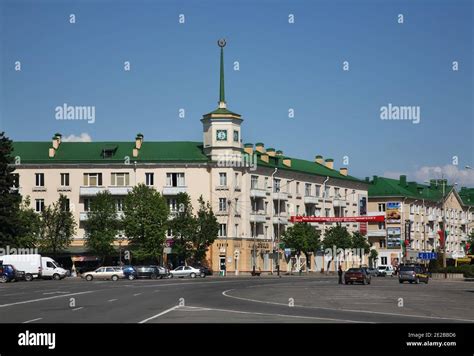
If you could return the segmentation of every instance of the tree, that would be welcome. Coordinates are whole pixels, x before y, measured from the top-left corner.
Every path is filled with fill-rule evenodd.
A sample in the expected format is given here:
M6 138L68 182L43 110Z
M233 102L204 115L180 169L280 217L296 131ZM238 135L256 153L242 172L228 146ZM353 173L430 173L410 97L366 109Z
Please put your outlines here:
M468 237L468 238L465 245L466 247L466 254L473 255L474 253L474 231L472 231Z
M320 236L320 232L315 230L310 224L306 223L298 223L286 229L282 236L282 240L287 248L294 249L298 256L301 252L306 256L307 265L309 265L310 257L310 253L315 253L319 250L321 245Z
M84 224L86 245L92 252L102 257L102 262L104 262L105 258L113 253L114 250L113 245L115 238L118 233L120 224L118 219L114 200L109 192L105 191L97 194L91 202L91 208L87 215L87 219Z
M340 225L335 226L330 228L326 230L325 235L323 241L323 246L325 250L331 249L332 253L332 259L328 261L327 269L329 270L332 260L336 258L337 249L347 249L351 248L352 244L352 240L351 235L347 229L347 228Z
M41 222L40 216L35 210L30 207L30 198L28 195L22 202L19 209L18 214L18 218L19 226L17 227L16 236L15 240L13 242L13 246L20 248L33 248L37 247L40 232Z
M128 194L124 200L124 216L122 222L125 233L130 240L130 246L133 252L138 259L151 259L160 262L166 237L167 223L169 211L166 201L156 190L143 184L139 184Z
M362 234L357 231L352 234L352 248L357 250L359 254L358 258L359 256L361 263L363 259L363 256L369 253L371 245L368 241L366 237Z
M15 244L14 240L18 233L17 229L20 225L18 220L19 218L19 209L21 201L21 197L17 190L12 190L15 184L16 179L13 173L15 169L12 154L13 150L12 141L6 137L4 132L0 132L0 246L13 245Z
M46 206L41 214L41 218L39 238L39 246L42 251L50 252L55 256L61 251L68 247L72 241L75 231L76 223L72 214L69 210L66 197L61 194L58 200L52 205Z
M190 197L187 193L179 193L176 198L177 207L177 211L172 213L172 218L170 221L170 226L173 236L173 250L178 256L180 261L185 263L190 259L193 254L193 238L196 233L197 226L197 222L193 214L193 210Z
M376 261L378 258L378 254L377 250L373 249L371 249L369 255L369 265L371 268L376 266Z
M193 260L200 263L205 257L208 247L217 239L219 228L219 224L215 215L209 202L205 203L201 195L198 200L199 204L199 209L196 218L196 232L193 237Z

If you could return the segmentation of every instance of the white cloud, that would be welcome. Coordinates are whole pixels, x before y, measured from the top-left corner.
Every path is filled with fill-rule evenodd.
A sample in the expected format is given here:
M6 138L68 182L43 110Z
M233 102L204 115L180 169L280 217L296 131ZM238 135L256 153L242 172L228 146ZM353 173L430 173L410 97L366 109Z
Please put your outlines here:
M398 179L400 175L406 175L408 181L415 181L421 184L432 179L439 179L443 178L447 179L449 184L457 183L459 187L463 186L474 187L474 170L470 169L466 169L463 167L448 164L444 166L423 166L411 172L400 172L390 171L384 172L383 177Z
M91 142L92 140L90 135L86 133L82 133L78 136L77 136L73 134L70 135L62 138L62 141L65 142Z

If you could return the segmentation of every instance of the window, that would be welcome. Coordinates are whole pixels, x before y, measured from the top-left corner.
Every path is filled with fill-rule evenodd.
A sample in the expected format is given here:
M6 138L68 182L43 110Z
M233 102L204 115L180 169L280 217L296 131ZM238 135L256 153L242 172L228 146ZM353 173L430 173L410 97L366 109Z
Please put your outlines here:
M381 257L381 264L383 265L387 265L387 257Z
M227 210L227 199L225 198L219 198L219 211L222 212L226 212Z
M234 130L233 133L233 138L234 142L239 142L239 132L236 130Z
M299 215L300 210L300 206L298 205L296 205L296 215Z
M383 222L379 222L378 225L378 229L381 230L385 229L385 223Z
M167 237L172 237L173 236L172 233L172 229L167 229Z
M386 248L386 241L384 240L380 240L380 245L379 243L380 247L381 248Z
M268 214L268 202L265 202L265 214Z
M378 211L381 212L385 212L386 210L386 204L384 203L379 203L378 206Z
M112 173L111 176L111 185L114 186L128 186L129 184L129 173Z
M234 188L238 188L239 186L239 174L237 173L235 173L234 178Z
M334 188L335 199L336 198L340 198L340 194L339 191L340 193L340 188Z
M240 214L240 208L238 202L238 198L235 198L235 202L234 209L235 214L238 215Z
M117 199L116 202L116 211L121 212L123 211L123 199Z
M320 185L316 185L316 197L320 197L321 192L320 191L321 188Z
M44 210L44 199L36 199L35 202L35 208L36 212L40 213L41 212Z
M288 180L286 182L286 193L291 194L291 182L292 181Z
M102 186L102 173L85 173L83 177L84 178L83 181L84 186Z
M56 268L56 267L52 262L48 261L47 262L46 264L47 268Z
M167 173L167 177L166 184L168 187L184 187L185 185L185 174L183 173Z
M177 210L177 199L171 198L169 199L167 199L168 204L170 212L177 212L178 208Z
M85 212L89 212L91 208L91 200L90 198L86 198L85 200L84 198L84 210Z
M273 184L273 192L276 193L280 192L280 188L281 180L279 179L274 179Z
M235 235L233 236L238 237L239 235L239 225L237 224L235 224L234 229L234 233Z
M329 208L325 208L325 217L330 217L330 209Z
M227 233L226 224L220 224L219 227L218 235L219 237L223 237L227 236Z
M154 184L154 173L145 173L145 184L148 186L153 186Z
M305 185L305 196L311 196L311 184L307 183Z
M69 173L61 173L60 175L61 181L61 185L62 187L66 187L69 186Z
M296 182L296 192L295 192L298 196L300 193L300 183L298 182Z
M36 173L35 176L35 181L36 187L44 187L44 173Z
M265 190L269 188L268 179L268 177L265 177L264 184L264 188Z
M219 185L222 186L227 186L227 174L225 173L219 173Z
M412 203L410 206L410 214L414 214L415 210L415 207Z
M62 207L61 207L63 211L70 211L70 201L69 199L65 199L63 202L63 203Z
M329 186L325 186L324 197L326 198L330 197L330 188Z
M258 176L252 175L251 178L251 189L258 189Z

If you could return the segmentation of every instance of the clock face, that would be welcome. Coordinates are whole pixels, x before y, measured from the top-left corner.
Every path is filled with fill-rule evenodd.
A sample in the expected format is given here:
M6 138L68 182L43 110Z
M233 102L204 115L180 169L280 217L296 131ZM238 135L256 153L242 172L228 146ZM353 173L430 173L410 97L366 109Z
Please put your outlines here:
M217 130L216 136L218 141L226 141L227 139L227 130Z
M218 42L218 46L221 47L225 47L226 43L226 40L224 39L219 39Z

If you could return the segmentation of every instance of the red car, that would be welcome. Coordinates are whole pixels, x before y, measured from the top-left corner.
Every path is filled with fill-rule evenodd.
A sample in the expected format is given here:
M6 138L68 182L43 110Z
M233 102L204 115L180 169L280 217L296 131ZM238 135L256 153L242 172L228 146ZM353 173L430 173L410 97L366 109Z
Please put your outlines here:
M350 268L349 270L345 272L344 277L345 284L353 284L354 282L361 283L364 285L366 284L370 284L371 283L371 279L370 275L368 275L365 269L361 268Z

